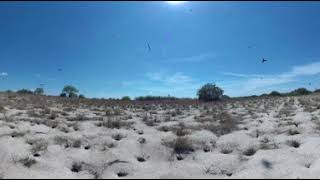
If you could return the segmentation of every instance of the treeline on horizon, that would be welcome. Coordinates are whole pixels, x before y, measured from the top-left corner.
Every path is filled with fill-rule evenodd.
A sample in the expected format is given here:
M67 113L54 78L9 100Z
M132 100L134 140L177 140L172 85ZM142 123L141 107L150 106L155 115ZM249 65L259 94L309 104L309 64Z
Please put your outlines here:
M314 93L319 93L320 89L316 89L315 91L311 91L305 88L298 88L292 91L283 93L276 91L272 91L269 93L264 93L260 95L241 96L235 97L230 97L226 95L222 95L221 99L219 100L238 99L246 98L261 97L274 97L289 96L293 96L306 95ZM129 96L125 96L121 98L88 98L89 99L93 99L112 100L129 101L133 100L138 101L164 101L185 100L197 100L200 98L190 98L184 97L186 98L180 98L172 96L156 96L148 95L146 96L139 96L132 99ZM7 93L28 94L33 95L45 95L43 90L42 88L38 88L34 91L33 91L26 89L22 89L15 91L9 90L3 92ZM58 96L62 97L79 98L86 98L84 95L75 95L71 94L70 96L66 96L63 92Z

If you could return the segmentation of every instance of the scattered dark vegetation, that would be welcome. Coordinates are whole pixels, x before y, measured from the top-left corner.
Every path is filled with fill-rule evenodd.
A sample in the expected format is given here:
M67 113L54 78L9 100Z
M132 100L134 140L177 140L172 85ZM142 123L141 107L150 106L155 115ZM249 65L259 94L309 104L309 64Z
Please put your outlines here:
M121 171L117 173L118 177L123 177L128 175L128 173L123 171Z
M272 169L272 163L269 161L264 159L263 158L261 162L266 169Z
M36 88L34 92L35 95L43 95L44 93L44 89L42 88Z
M33 94L33 91L26 89L21 89L19 90L15 93L22 94Z
M251 147L251 148L246 149L243 153L243 154L247 156L251 156L255 154L256 153L256 149Z
M135 100L140 101L158 101L162 100L160 101L167 100L178 100L178 98L169 96L139 96L141 97L136 97Z
M299 148L300 146L300 142L299 142L295 140L290 140L292 141L288 141L287 144L290 146L295 148Z
M177 137L176 139L170 142L163 144L173 149L173 152L177 154L188 154L194 151L194 146L193 148L192 142L189 138L185 137Z
M17 160L14 160L15 163L20 163L24 166L28 168L29 168L33 165L37 163L38 162L34 159L29 157L25 157Z
M75 162L72 164L71 171L77 173L81 171L82 171L82 164L78 162Z

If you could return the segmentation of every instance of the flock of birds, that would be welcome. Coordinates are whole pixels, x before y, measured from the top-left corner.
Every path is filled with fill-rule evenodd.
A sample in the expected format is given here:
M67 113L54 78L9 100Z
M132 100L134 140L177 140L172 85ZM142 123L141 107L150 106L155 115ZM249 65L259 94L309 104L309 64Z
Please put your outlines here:
M152 50L149 42L147 42L147 47L149 54L151 51ZM261 63L265 63L269 61L268 60L264 58L262 58ZM58 68L57 70L58 72L62 72L64 70L62 68ZM251 49L255 47L256 46L248 46L248 49ZM43 82L42 84L39 85L43 88L45 85ZM189 12L192 12L193 10L194 9L189 9ZM115 39L116 35L115 34L112 35ZM311 83L309 83L309 86L311 86ZM263 77L260 78L263 79Z

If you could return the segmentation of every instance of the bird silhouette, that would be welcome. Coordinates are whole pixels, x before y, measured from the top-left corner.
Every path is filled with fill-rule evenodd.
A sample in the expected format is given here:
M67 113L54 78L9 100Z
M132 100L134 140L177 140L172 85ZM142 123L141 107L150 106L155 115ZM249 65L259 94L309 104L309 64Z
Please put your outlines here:
M262 61L262 63L267 62L265 61L269 61L263 58Z
M149 52L151 51L151 47L150 47L149 43L147 43Z
M60 69L59 67L58 71L62 71L61 67Z

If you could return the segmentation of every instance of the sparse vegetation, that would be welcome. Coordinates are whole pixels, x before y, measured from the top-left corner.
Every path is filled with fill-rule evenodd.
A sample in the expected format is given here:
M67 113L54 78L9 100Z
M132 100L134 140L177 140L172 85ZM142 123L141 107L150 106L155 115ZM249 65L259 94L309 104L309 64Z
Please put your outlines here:
M25 142L24 146L30 154L14 161L29 168L39 161L39 165L43 163L43 159L50 159L53 153L66 151L74 153L81 152L87 154L100 152L107 153L113 151L130 152L128 156L133 156L134 160L140 163L146 165L155 160L152 153L161 153L168 163L175 161L181 161L199 163L198 154L209 157L214 156L229 157L238 156L239 163L248 162L253 156L259 158L257 151L271 151L284 148L292 149L287 147L298 148L302 145L300 140L279 141L278 136L285 136L299 139L299 134L313 133L317 134L320 130L318 101L320 100L316 95L287 97L284 92L282 96L250 97L239 99L231 98L227 100L211 102L205 102L194 100L163 100L159 101L149 100L121 100L117 99L107 100L84 98L86 99L64 98L47 96L23 95L19 94L11 99L7 94L2 100L0 106L0 112L6 113L0 119L1 127L8 133L2 133L1 138L9 137L15 143ZM70 166L70 171L81 176L83 171L89 174L94 178L104 178L103 169L121 162L120 160L113 163L101 162L97 165L75 160ZM222 175L226 177L233 176L234 171L218 163L203 171L208 175ZM244 136L244 141L251 141L261 143L248 146L240 146L243 141L239 141L235 135ZM271 161L261 160L262 166L266 169L273 169ZM130 175L129 171L116 171L114 176L125 177ZM150 159L145 153L152 154ZM120 149L127 145L129 149ZM305 121L300 120L305 116L307 117ZM131 149L131 145L137 146ZM307 163L306 168L311 167ZM10 118L6 121L8 114Z

